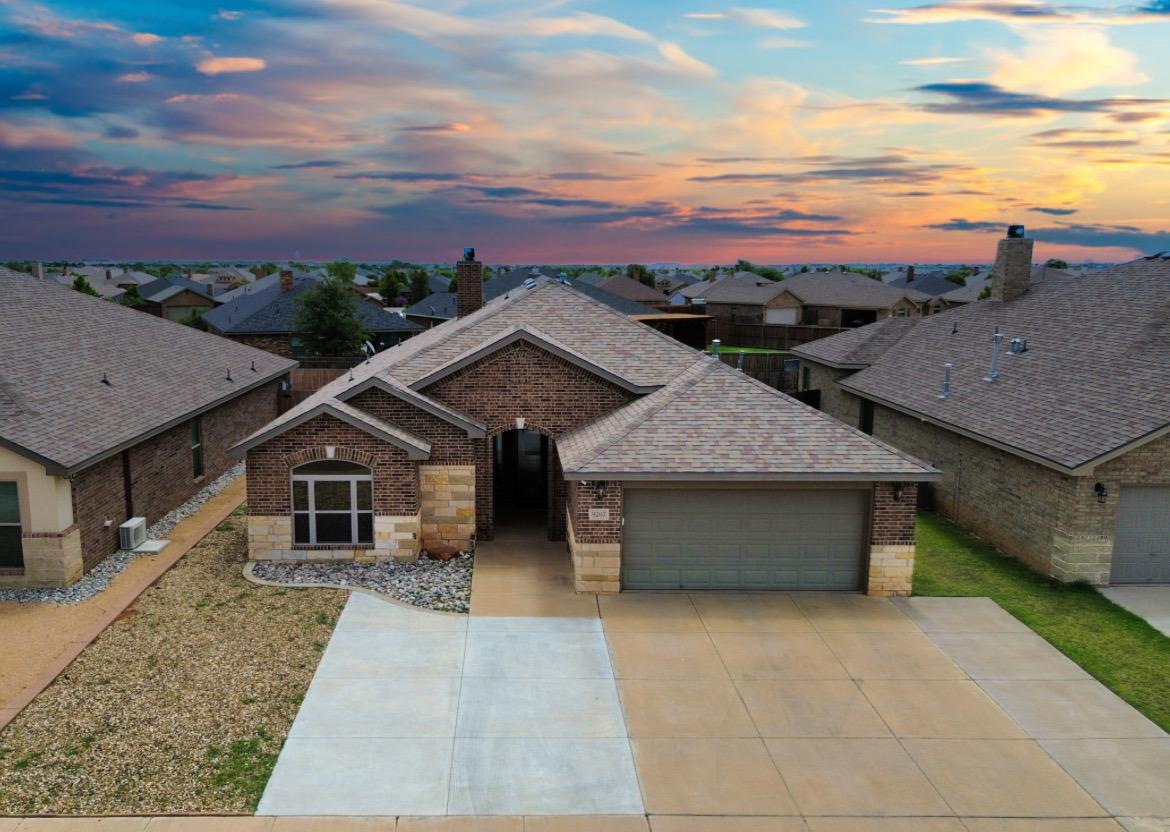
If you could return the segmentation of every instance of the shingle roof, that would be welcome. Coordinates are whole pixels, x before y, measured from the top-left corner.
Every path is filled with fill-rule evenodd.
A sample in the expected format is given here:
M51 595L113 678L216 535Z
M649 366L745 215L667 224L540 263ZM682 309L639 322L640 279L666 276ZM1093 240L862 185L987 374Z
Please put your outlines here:
M708 303L716 303L759 305L766 304L785 290L786 281L777 282L753 273L744 272L726 277L707 287L701 294Z
M275 272L215 295L215 299L222 304L231 302L242 296L257 294L271 287L279 285L280 273ZM203 285L193 281L198 285Z
M227 334L254 334L287 333L295 331L294 318L297 298L318 283L314 278L295 279L293 289L283 293L278 284L255 293L239 296L233 301L209 311L203 320L220 332ZM418 324L366 302L354 295L349 299L366 329L375 333L413 331L422 330Z
M913 329L922 318L890 317L870 325L848 330L831 337L818 339L793 348L790 352L796 357L805 358L838 368L857 369L868 366Z
M778 285L808 305L848 308L891 308L904 297L917 303L929 300L930 296L913 289L895 287L853 272L830 271L802 273L787 278Z
M449 320L456 316L457 304L457 294L452 292L437 292L405 308L404 315Z
M608 293L634 301L654 303L664 301L663 293L638 281L623 275L614 275L597 286Z
M823 477L858 480L887 478L930 479L932 470L737 372L555 280L546 280L491 301L478 311L422 333L372 357L353 371L354 378L340 377L276 420L263 433L269 436L324 402L346 398L348 392L377 378L422 390L439 375L521 336L600 374L621 379L625 388L638 392L661 388L587 427L558 438L558 449L566 441L574 460L589 458L591 464L640 464L631 474L726 476L744 478L793 479Z
M916 274L911 281L905 276L886 282L885 285L897 288L915 290L931 297L938 297L961 287L958 283L948 280L945 272L934 272L922 274Z
M558 454L567 477L624 479L719 478L782 480L821 479L932 479L938 474L931 468L711 358L698 358L688 370L663 389L558 438Z
M0 293L6 299L0 310L0 416L0 443L40 460L55 473L76 471L167 427L287 372L296 362L104 300L92 298L55 283L0 269Z
M688 299L692 299L698 297L705 297L705 293L714 285L715 281L707 280L694 283L677 290L677 293Z
M838 382L841 387L1066 471L1080 469L1170 426L1170 390L1166 369L1170 364L1170 261L1140 260L1104 272L1078 277L1051 274L1014 301L968 304L919 321L909 333L866 368ZM998 326L1004 336L999 376L994 382L984 381L992 360L993 334ZM944 362L954 364L950 398L940 401ZM1026 353L1009 355L1009 341L1016 336L1028 340ZM822 351L841 334L816 343Z
M139 294L145 300L158 303L184 291L190 291L206 299L212 299L205 285L179 277L170 277L168 278L160 278L139 287Z

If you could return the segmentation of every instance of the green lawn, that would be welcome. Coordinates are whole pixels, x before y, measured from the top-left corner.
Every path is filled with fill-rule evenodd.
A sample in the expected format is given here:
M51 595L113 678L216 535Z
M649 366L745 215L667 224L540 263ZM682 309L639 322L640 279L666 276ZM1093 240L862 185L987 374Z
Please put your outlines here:
M932 514L920 514L913 591L916 596L988 596L1162 728L1170 732L1170 640L1138 617L1117 606L1086 584L1060 584L999 553L993 546L968 535L947 520Z
M722 344L720 348L721 353L729 353L736 354L740 353L749 354L788 354L787 350L772 349L768 348L740 347ZM707 348L707 352L712 351L710 343Z

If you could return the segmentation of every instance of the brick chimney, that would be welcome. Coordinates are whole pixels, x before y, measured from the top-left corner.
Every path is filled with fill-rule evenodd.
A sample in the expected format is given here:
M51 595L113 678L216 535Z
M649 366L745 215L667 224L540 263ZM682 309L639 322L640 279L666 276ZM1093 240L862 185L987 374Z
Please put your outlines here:
M1026 237L1024 226L1009 226L1007 236L998 242L996 261L991 274L991 290L990 299L998 301L1010 301L1022 295L1028 290L1031 276L1033 248L1034 240Z
M35 262L31 264L31 275L38 280L43 279L44 275L42 264L39 262Z
M457 296L457 317L464 317L480 309L484 305L483 288L483 267L480 261L475 260L475 252L473 248L466 248L464 252L464 257L456 264Z
M908 265L906 268L906 283L912 283L915 278L915 265Z
M293 270L281 270L279 280L280 292L289 292L293 289L294 283Z

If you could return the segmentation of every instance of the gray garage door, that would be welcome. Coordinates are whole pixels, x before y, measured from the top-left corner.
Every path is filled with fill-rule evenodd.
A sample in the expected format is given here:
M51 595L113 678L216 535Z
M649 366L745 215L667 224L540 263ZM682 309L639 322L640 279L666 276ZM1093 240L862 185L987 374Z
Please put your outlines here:
M1111 569L1111 582L1116 584L1139 583L1170 583L1170 487L1123 487L1120 492Z
M623 587L630 589L812 589L855 590L861 587L868 491L697 491L628 489L625 495L625 524L622 549Z

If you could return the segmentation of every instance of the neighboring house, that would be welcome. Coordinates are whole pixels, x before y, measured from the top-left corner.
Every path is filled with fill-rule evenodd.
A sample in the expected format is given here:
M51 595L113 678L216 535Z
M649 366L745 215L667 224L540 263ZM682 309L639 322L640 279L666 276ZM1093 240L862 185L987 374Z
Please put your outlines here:
M685 287L699 282L698 278L683 272L675 272L668 274L659 274L655 276L655 285L659 292L669 297L681 289Z
M597 285L597 288L614 295L633 301L650 305L661 306L666 305L666 298L662 292L624 275L614 275Z
M203 320L211 332L285 357L299 357L305 355L295 331L296 299L319 282L313 277L295 278L291 271L284 271L276 284L260 291L239 295L205 314ZM370 335L370 340L376 351L391 346L422 330L420 326L399 315L365 302L354 292L351 303Z
M820 390L823 410L906 452L930 461L944 475L930 487L935 509L1043 573L1065 581L1083 580L1094 584L1170 582L1170 315L1170 256L1147 258L1080 278L1048 271L1038 283L1030 280L1031 239L1001 239L989 299L919 320L890 320L798 347L803 387Z
M274 272L213 296L218 304L227 304L245 295L256 294L274 286L278 286L280 281L280 272ZM294 278L307 277L308 273L300 272L294 272Z
M456 316L456 294L451 292L436 292L405 308L403 313L407 319L426 329L452 319Z
M449 290L450 278L445 275L438 273L431 273L428 278L428 285L429 291L433 293L446 292Z
M676 290L669 296L668 301L669 306L704 305L706 292L719 281L710 279L693 283Z
M254 281L255 277L252 273L245 269L236 267L218 267L210 269L207 274L197 273L188 273L187 278L197 283L203 284L214 297Z
M238 445L232 452L248 461L249 556L255 560L412 560L427 546L467 547L473 539L491 539L498 524L517 523L544 528L551 539L567 539L578 591L615 592L621 588L862 589L876 595L908 593L913 562L916 483L938 475L931 468L634 321L557 280L536 282L483 305L481 264L458 263L458 319L417 336L361 364Z
M0 268L0 329L6 336L0 340L0 586L62 586L71 583L118 547L118 526L132 516L143 516L151 525L233 465L225 450L276 416L280 384L295 362L67 289Z
M144 303L141 310L172 321L184 321L201 310L205 312L215 307L216 303L203 285L181 278L172 277L158 279L139 287L139 293Z
M930 315L952 306L976 301L989 282L985 275L968 275L963 284L948 280L946 271L937 271L924 274L916 274L913 266L909 266L903 277L888 281L886 285L896 288L911 289L929 296L929 300L925 305L925 309Z
M100 297L111 299L119 296L132 287L137 287L156 280L153 276L140 272L129 272L117 267L69 267L64 273L50 276L52 280L63 285L71 286L76 276L83 276Z

